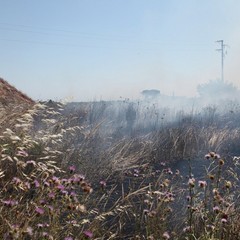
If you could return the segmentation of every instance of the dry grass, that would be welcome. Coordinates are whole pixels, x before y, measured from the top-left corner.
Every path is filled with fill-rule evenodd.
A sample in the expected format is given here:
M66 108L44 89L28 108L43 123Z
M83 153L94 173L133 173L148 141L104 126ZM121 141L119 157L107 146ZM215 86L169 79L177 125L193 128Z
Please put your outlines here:
M177 121L157 122L156 107L147 110L148 116L152 118L145 130L141 128L146 118L140 104L136 114L137 118L130 132L124 118L129 102L123 102L118 111L103 103L90 107L85 104L82 108L72 111L68 106L54 102L20 105L11 105L11 109L1 105L0 113L5 117L1 119L0 146L0 208L1 212L0 225L0 239L123 239L196 239L201 240L240 239L239 210L239 171L240 162L237 156L239 149L239 129L236 123L230 122L228 114L222 113L221 121L211 121L218 114L216 109L199 118L199 115L181 113ZM185 168L180 173L175 166L182 159ZM204 161L204 156L209 150L214 151L207 154ZM224 157L220 157L216 152L221 153ZM109 114L110 121L106 120ZM234 115L238 115L237 109ZM8 121L10 115L12 120Z

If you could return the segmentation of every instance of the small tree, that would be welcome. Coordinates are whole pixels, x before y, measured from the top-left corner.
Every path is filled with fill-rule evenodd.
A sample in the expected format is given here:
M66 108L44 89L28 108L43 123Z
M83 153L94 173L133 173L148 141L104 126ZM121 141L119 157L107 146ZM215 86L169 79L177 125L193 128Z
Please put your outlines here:
M201 98L202 97L210 96L215 99L230 98L234 98L238 96L239 96L239 89L231 83L226 82L221 80L210 80L209 82L204 84L198 85L197 90Z

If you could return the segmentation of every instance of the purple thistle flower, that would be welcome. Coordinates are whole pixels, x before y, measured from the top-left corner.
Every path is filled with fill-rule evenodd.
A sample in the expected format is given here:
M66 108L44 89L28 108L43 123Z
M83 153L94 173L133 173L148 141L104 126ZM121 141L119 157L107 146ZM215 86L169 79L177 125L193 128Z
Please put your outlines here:
M55 184L60 184L60 181L58 177L54 176L53 175L52 179Z
M39 184L38 180L34 180L34 184L36 188L40 187L40 182Z
M12 207L16 205L18 205L18 201L12 200L4 200L6 201L2 201L2 202L5 206Z
M61 190L61 191L65 190L65 186L61 184L60 183L57 187L57 189Z
M70 196L74 197L77 196L76 192L72 191L70 192Z
M73 240L73 238L71 237L65 237L64 240Z
M42 236L45 237L49 237L49 234L46 232L42 232Z
M49 205L47 206L50 211L52 212L54 210L53 206Z
M198 183L199 187L204 188L207 186L207 182L205 181L198 181Z
M47 223L38 223L37 226L38 228L49 227L49 224Z
M211 155L209 153L205 155L206 160L207 159L211 158Z
M107 187L106 186L106 181L102 180L101 182L100 180L100 186L103 188Z
M37 226L39 228L43 228L44 226L44 224L40 223L38 223Z
M35 211L40 215L43 215L44 213L44 209L42 208L36 207Z
M55 193L54 192L50 192L48 195L48 196L51 200L55 198Z
M64 195L68 195L68 191L65 190L61 190L61 193Z
M91 231L87 230L83 232L86 237L88 238L92 238L93 237L93 233Z
M68 181L68 179L64 178L62 180L61 178L61 183L67 183Z
M29 182L25 182L24 184L27 189L30 189L31 187L31 186Z
M170 236L168 232L164 232L162 236L163 236L163 238L167 240L170 239Z
M222 218L221 221L223 224L227 223L227 219L226 218Z
M46 200L42 199L38 202L42 205L45 205L46 204Z
M12 181L13 181L13 183L18 185L19 183L20 185L21 181L19 178L15 177L14 177Z
M220 211L220 208L218 206L214 206L216 207L213 207L213 211L217 213L221 212Z
M23 150L19 150L17 153L17 156L27 157L28 155L28 153L27 152Z
M33 160L26 161L27 164L31 164L35 166L36 164L37 163Z
M71 166L69 167L70 173L71 173L75 172L76 168L75 166Z
M46 181L44 181L44 186L49 187L50 185L50 183Z

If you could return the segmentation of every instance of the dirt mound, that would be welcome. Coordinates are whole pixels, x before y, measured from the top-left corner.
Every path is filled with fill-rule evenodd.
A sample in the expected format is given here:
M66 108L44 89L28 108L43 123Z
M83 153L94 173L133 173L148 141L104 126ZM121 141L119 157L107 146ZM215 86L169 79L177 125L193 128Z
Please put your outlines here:
M4 79L0 78L0 134L4 129L9 128L11 128L15 125L17 117L18 118L34 105L35 102L30 98L26 95L12 86L6 81Z
M0 102L4 105L8 105L13 103L20 104L30 104L30 105L34 104L34 101L26 95L12 86L6 81L4 79L0 78Z

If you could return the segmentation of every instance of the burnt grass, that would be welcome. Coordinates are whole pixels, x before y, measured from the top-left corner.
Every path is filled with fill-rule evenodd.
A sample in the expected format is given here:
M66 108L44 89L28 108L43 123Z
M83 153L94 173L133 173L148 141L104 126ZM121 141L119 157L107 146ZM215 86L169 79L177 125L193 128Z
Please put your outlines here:
M16 223L10 218L1 218L2 227L0 233L1 237L7 239L43 239L43 232L47 232L46 239L84 239L89 238L102 239L238 239L240 226L237 221L239 213L239 194L237 190L239 186L239 173L238 157L240 153L240 107L237 102L227 101L223 104L202 107L191 111L185 111L151 103L123 101L74 103L64 104L52 101L37 103L22 114L9 124L5 123L5 128L1 130L1 188L3 189L9 184L8 190L1 191L1 209L5 215L6 199L13 199L16 193L23 194L17 187L10 190L13 178L26 179L35 179L38 175L40 184L46 181L52 186L53 176L68 182L65 187L70 199L65 200L56 190L43 189L48 195L52 190L58 197L56 206L68 204L68 209L56 215L46 214L40 218L50 225L49 230L43 231L36 227L39 222L38 217L29 211L29 223L32 233L27 232L25 223L15 228ZM41 190L30 188L23 198L32 208L38 203ZM72 174L83 174L86 180L80 183L80 188L76 187ZM80 202L87 210L78 215L74 212ZM66 218L76 222L74 226L67 227ZM26 206L17 204L18 212L23 213ZM28 167L27 161L34 161L34 167ZM76 197L70 197L70 190L76 192ZM220 212L213 212L214 207L220 207ZM69 173L69 168L74 166L74 173ZM207 184L201 189L199 181ZM209 179L210 174L214 175L214 180ZM189 183L190 179L194 181L194 186ZM45 163L44 171L39 169ZM217 202L220 196L223 203ZM28 154L19 153L20 149ZM213 155L206 159L208 153ZM94 235L86 234L87 230ZM220 193L214 195L215 190ZM12 133L5 131L11 129ZM15 140L17 135L20 140ZM16 163L14 157L18 158ZM15 211L13 206L11 211Z

